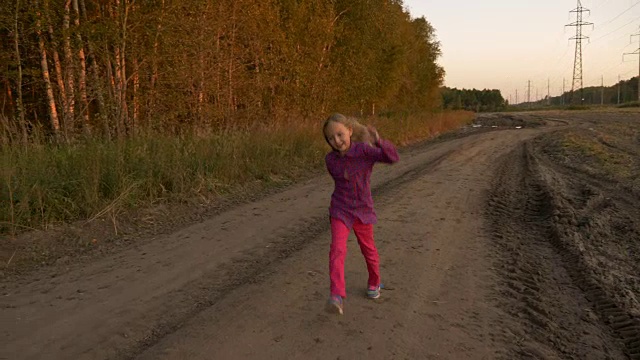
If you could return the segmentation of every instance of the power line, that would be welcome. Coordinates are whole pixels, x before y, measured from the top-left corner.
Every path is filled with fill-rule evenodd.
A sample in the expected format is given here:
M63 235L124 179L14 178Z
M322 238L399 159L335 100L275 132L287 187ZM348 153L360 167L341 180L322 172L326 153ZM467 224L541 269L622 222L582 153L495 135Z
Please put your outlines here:
M635 52L631 53L624 53L623 56L623 62L624 60L624 56L627 55L638 55L639 58L638 63L639 61L638 75L638 101L640 101L640 28L640 26L637 34L632 34L631 37L639 36L639 46L637 50Z
M635 71L637 70L634 69L630 70L620 75L623 77L624 77L631 74L637 72Z
M564 93L570 101L584 100L585 84L588 87L603 87L607 82L604 75L599 76L597 80L593 79L584 80L583 46L583 40L589 40L589 37L584 34L583 27L594 24L586 21L587 17L584 13L590 14L592 12L581 4L583 0L577 0L577 7L569 12L571 14L576 13L576 21L564 27L572 26L576 28L576 34L568 40L571 41L576 40L575 49L574 60L572 64L568 62L569 46L562 54L556 53L555 59L542 60L545 64L544 68L554 68L552 72L547 71L547 75L544 80L547 82L547 96L550 97L551 93L550 89L554 89L562 87L561 95L563 103L565 99ZM538 96L539 89L535 84L543 83L542 79L544 70L539 70L537 75L529 78L524 90L523 102L527 101L530 105L533 100L533 91L535 87L536 94L535 101L539 101ZM624 73L622 66L626 61L613 64L600 64L596 67L607 67L607 71L603 71L602 74L606 74L611 70L617 68L619 76L625 76L634 70ZM627 27L634 21L640 20L640 16L627 22L621 26L600 36L593 42L601 40ZM565 74L573 64L573 78L571 89L570 93L565 87L567 79L562 79L558 74ZM636 1L633 5L623 11L607 21L604 25L609 25L631 10L640 5L640 1ZM523 89L515 88L515 104L520 103L518 95L522 95L519 90ZM596 8L601 8L610 2L610 0L601 0L596 6ZM634 53L626 53L626 55L638 55L640 58L640 47ZM634 43L630 43L624 46L620 45L622 52ZM562 73L552 74L561 67L564 68ZM620 40L624 36L615 36L615 41ZM614 40L608 39L607 44ZM640 30L639 33L633 36L640 36ZM640 78L640 69L637 70ZM580 95L576 92L580 89ZM549 60L554 60L550 64ZM510 97L513 98L511 93Z
M547 61L544 66L530 78L535 83L541 83L548 79L550 73L558 73L562 74L566 73L571 66L573 66L573 62L568 62L563 66L564 61L567 57L571 48L568 45L563 54L559 56L552 62L553 66ZM562 81L554 77L552 80L552 84L558 83L558 84ZM561 72L555 71L562 67L563 68Z
M605 22L600 25L600 28L602 28L611 23L627 12L634 8L635 6L640 5L640 1L638 1L627 9L622 12L613 18Z
M599 4L600 5L595 6L594 11L600 9L603 5L607 4L610 0L605 0L603 1Z
M539 70L532 76L535 78L546 78L549 72L543 69L549 69L552 65L555 66L560 66L562 62L567 56L571 49L570 45L566 47L563 53L550 60L549 59L545 60L541 60L545 64L540 68L544 70Z
M640 17L639 17L629 21L629 22L610 32L597 38L594 40L592 41L594 42L598 41L616 32L633 23L640 19Z

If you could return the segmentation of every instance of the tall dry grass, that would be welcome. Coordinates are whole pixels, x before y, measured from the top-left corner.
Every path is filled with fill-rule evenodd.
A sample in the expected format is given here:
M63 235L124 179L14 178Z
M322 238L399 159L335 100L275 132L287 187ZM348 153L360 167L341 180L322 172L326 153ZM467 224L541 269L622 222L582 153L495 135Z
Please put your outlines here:
M459 128L464 125L468 124L474 119L474 113L467 111L451 111L447 112L441 112L421 114L409 114L400 116L388 117L376 117L369 120L378 128L382 136L392 141L400 146L404 146L413 143L432 138L451 130Z
M275 126L223 131L209 136L145 136L120 142L108 142L91 140L68 145L32 144L25 147L2 145L0 151L0 233L14 233L32 229L45 229L53 224L98 217L107 211L148 206L161 201L170 201L198 196L213 197L234 191L251 182L259 181L267 185L294 181L322 167L325 153L329 150L321 134L321 118ZM382 136L400 145L427 139L470 122L474 115L469 112L446 112L440 113L369 118L362 121L377 126Z

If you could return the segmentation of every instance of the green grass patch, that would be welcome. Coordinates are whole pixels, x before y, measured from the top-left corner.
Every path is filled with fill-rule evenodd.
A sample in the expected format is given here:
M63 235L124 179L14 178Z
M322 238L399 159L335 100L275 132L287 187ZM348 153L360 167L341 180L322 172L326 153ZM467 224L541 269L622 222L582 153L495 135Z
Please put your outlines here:
M636 101L634 102L630 102L618 105L617 107L620 108L639 108L640 106L640 101Z
M582 168L591 173L596 173L604 175L609 178L621 180L630 178L633 174L634 156L616 146L616 139L609 135L592 130L591 134L576 132L565 134L562 139L562 148L565 155L569 161L574 166Z

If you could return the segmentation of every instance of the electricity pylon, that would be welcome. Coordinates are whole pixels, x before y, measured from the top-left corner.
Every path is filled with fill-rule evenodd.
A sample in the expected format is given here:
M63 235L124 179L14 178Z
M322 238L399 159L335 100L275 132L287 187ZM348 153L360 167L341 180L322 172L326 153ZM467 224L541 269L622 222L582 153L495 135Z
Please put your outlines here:
M571 98L571 102L576 103L575 91L579 89L580 91L580 102L582 103L584 99L583 96L583 87L582 41L589 39L588 37L583 35L582 27L588 25L593 25L593 23L583 21L583 14L590 11L582 6L581 1L577 0L577 8L569 12L572 13L576 13L576 21L565 26L571 26L576 27L576 35L570 39L576 41L572 88Z

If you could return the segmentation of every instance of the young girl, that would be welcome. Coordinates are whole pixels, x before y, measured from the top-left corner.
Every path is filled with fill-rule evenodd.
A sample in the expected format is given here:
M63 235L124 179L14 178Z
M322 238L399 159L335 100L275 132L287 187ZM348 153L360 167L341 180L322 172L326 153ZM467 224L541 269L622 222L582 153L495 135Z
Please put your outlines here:
M335 182L335 188L331 198L330 213L332 241L330 249L330 271L331 293L328 305L329 311L343 314L343 300L346 296L344 273L344 263L347 247L347 239L351 229L353 229L362 253L365 258L369 274L367 296L372 299L380 298L379 256L373 239L373 226L377 221L370 189L370 179L373 167L376 162L394 163L398 161L399 157L395 147L391 142L381 139L374 127L365 128L356 121L339 114L333 114L324 122L323 131L326 140L333 150L325 158L327 168Z

